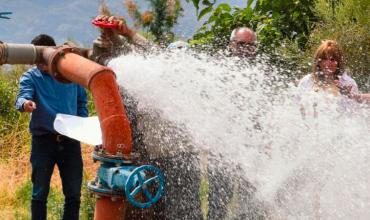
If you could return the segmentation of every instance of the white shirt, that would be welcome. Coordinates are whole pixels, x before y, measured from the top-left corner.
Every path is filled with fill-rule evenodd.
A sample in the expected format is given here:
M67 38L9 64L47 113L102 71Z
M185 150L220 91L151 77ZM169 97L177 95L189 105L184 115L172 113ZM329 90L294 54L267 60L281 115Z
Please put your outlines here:
M298 101L303 102L301 101L306 102L302 100L302 95L305 94L315 91L315 83L312 74L308 74L301 79L298 85L298 91L299 93L297 97L296 97ZM351 78L348 74L344 73L339 77L339 81L341 85L347 87L351 87L351 93L358 93L358 86L354 79ZM345 111L348 112L353 112L357 103L355 101L344 96L341 96L338 101L337 103L340 107L340 109ZM316 100L315 103L317 103Z
M301 79L298 85L299 90L302 91L312 91L314 88L314 80L311 74L308 74ZM339 82L340 82L342 86L350 86L352 87L351 90L352 93L358 93L358 88L357 84L354 79L353 79L345 73L343 73L343 75L339 78Z

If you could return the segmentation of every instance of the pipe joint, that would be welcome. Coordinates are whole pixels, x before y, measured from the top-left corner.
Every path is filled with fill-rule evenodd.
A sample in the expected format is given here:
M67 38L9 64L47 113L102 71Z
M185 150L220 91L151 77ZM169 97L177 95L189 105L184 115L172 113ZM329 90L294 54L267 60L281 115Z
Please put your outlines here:
M5 44L2 42L0 42L0 65L5 64L6 62L6 51Z
M77 48L72 47L64 45L55 49L53 48L46 48L43 55L45 60L47 60L47 62L48 68L50 73L52 73L54 78L60 82L65 83L71 83L71 81L67 79L60 73L59 73L57 65L60 59L63 59L66 54L69 53L73 53L79 55L81 55L80 50Z
M123 165L130 165L134 163L133 161L137 161L139 159L139 155L136 153L131 153L128 155L123 155L125 154L120 155L120 154L113 155L107 154L107 153L103 148L101 145L99 147L98 145L92 155L94 161L99 161L105 163L112 163L118 165L118 166Z

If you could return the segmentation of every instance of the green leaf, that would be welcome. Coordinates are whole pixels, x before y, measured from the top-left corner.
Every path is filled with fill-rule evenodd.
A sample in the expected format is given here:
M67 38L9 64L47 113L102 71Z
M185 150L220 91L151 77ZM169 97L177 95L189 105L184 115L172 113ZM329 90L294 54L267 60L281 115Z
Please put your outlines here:
M252 8L249 7L247 8L243 11L243 17L247 20L251 20L253 13L253 12Z
M203 0L202 3L204 5L209 6L213 6L214 3L209 2L209 0Z
M205 8L199 13L198 20L199 20L205 15L209 13L213 10L213 7L211 6L209 6Z
M198 13L199 7L199 0L192 0L193 4L195 7Z
M200 0L184 0L187 2L192 2L194 6L196 8L196 12L198 15L199 5Z
M217 8L218 9L220 9L224 11L230 12L231 11L231 7L227 4L225 3L220 4Z
M252 4L255 0L247 0L247 8L250 8ZM258 1L259 0L257 0L257 1Z
M220 17L213 15L212 16L211 15L206 23L210 24L211 23L215 21Z
M232 20L233 18L233 16L228 13L223 13L225 14L221 14L220 19L223 20Z

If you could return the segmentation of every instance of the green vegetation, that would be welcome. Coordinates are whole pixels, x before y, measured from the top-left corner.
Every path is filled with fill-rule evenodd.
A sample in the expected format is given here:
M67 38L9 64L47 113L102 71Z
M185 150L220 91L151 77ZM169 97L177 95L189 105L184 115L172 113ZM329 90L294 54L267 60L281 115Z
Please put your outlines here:
M201 179L199 192L200 192L201 208L203 216L203 219L207 219L209 209L208 198L209 192L209 188L208 179L206 175L202 175Z
M370 11L370 5L368 0L290 0L282 1L248 0L245 8L233 7L226 3L216 4L218 0L187 0L192 1L198 13L198 19L209 14L208 19L195 35L192 43L196 45L209 45L212 50L225 48L228 43L228 39L231 32L235 27L245 26L253 28L258 35L259 49L265 54L270 56L276 65L282 67L290 77L300 77L310 71L310 63L314 52L322 40L329 39L337 40L343 47L347 66L361 88L365 91L369 90L369 80L367 75L370 71L370 21L369 17Z
M84 176L82 185L81 198L80 217L81 220L89 220L93 219L95 204L95 198L88 189L87 186L88 181L89 181L94 177L86 172L84 172Z
M25 70L25 66L19 66L15 65L10 71L5 71L1 68L0 77L0 161L8 160L14 156L23 154L27 150L22 147L30 141L29 136L27 132L28 128L28 124L29 116L25 114L20 114L14 107L15 100L18 87L18 80L20 76Z
M31 219L30 213L30 209L32 189L32 184L30 180L27 180L19 186L15 193L14 216L17 219ZM55 187L51 187L48 198L48 219L53 220L57 220L62 219L63 213L64 197L60 189ZM93 197L90 193L87 188L87 176L85 172L82 191L81 207L80 214L80 220L86 220L93 219L94 208L95 202Z
M282 40L287 39L297 41L300 48L303 48L308 39L308 35L312 28L316 19L312 6L312 1L308 0L263 1L256 1L249 0L245 8L233 7L225 3L219 4L216 8L214 3L206 3L210 1L202 1L207 6L199 13L198 18L202 17L209 13L210 16L203 26L198 30L195 36L195 43L211 43L217 46L223 47L227 45L228 39L232 30L237 27L246 26L252 28L257 31L259 41L263 49L268 52L274 49L282 44Z
M18 219L31 219L29 208L30 208L31 200L30 200L32 192L32 184L30 180L29 180L20 185L20 186L16 192L15 191L16 202L15 207L17 207L15 210L15 218ZM62 193L61 195L60 191L52 187L50 190L48 198L48 219L53 219L57 220L62 218L63 210L63 203L64 199Z
M182 8L179 0L148 0L150 9L141 13L137 5L134 0L125 0L124 3L127 10L131 18L135 21L135 25L137 28L141 27L149 32L151 36L154 36L154 41L160 44L167 44L173 41L175 35L170 31L176 23L179 16L182 16L183 9Z

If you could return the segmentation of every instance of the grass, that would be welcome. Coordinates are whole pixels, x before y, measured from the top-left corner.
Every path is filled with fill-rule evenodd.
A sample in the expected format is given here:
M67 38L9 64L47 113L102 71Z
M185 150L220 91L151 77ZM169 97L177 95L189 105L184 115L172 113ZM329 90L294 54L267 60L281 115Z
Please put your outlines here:
M32 184L30 180L27 180L19 186L15 192L15 197L16 201L14 205L15 208L12 214L14 218L22 220L31 219L30 212L30 200L32 192ZM48 220L58 220L62 218L63 213L64 197L60 188L54 184L53 185L49 193L48 200L47 208L48 212ZM94 210L95 200L91 195L86 186L87 184L87 176L85 172L82 190L81 206L80 213L80 220L86 220L93 219L93 214Z
M32 192L32 184L30 180L27 180L19 186L15 193L16 203L16 207L17 207L14 211L14 217L17 219L29 219L31 218L29 209L30 205L30 200ZM48 219L53 220L53 219L57 220L62 218L63 206L63 200L64 200L63 196L57 188L52 187L49 193L48 200Z
M0 219L30 219L30 206L32 187L30 172L31 170L29 161L29 157L26 153L14 158L0 162L0 171L1 175L0 184ZM83 145L84 175L82 190L80 216L80 220L86 220L93 219L93 213L95 204L95 200L86 187L88 180L92 179L98 164L92 164L91 154L92 148L91 146ZM61 219L63 209L64 199L58 169L55 169L51 181L51 188L48 199L48 220Z
M0 219L4 219L11 220L15 219L26 220L30 219L30 205L32 188L31 177L31 169L29 160L30 154L30 135L28 130L29 114L19 112L15 110L14 105L15 100L18 89L18 80L21 75L28 67L23 65L16 65L9 69L0 68L0 171L1 175L0 182ZM93 146L83 145L82 150L84 165L84 175L81 202L80 219L85 220L92 219L95 200L88 191L86 186L89 179L93 178L97 165L92 163L91 154ZM48 220L61 219L63 210L64 198L62 193L61 184L58 171L56 168L51 181L51 188L48 199ZM88 106L90 112L95 112L90 95Z
M88 180L89 182L92 178L92 175L91 175L86 172L85 172L82 186L81 197L80 220L88 220L93 219L94 210L95 206L95 198L88 189L87 186Z
M209 202L208 203L209 188L208 179L204 176L202 176L200 184L200 192L201 208L203 216L203 219L207 219L208 213L208 212L209 206L208 208Z

